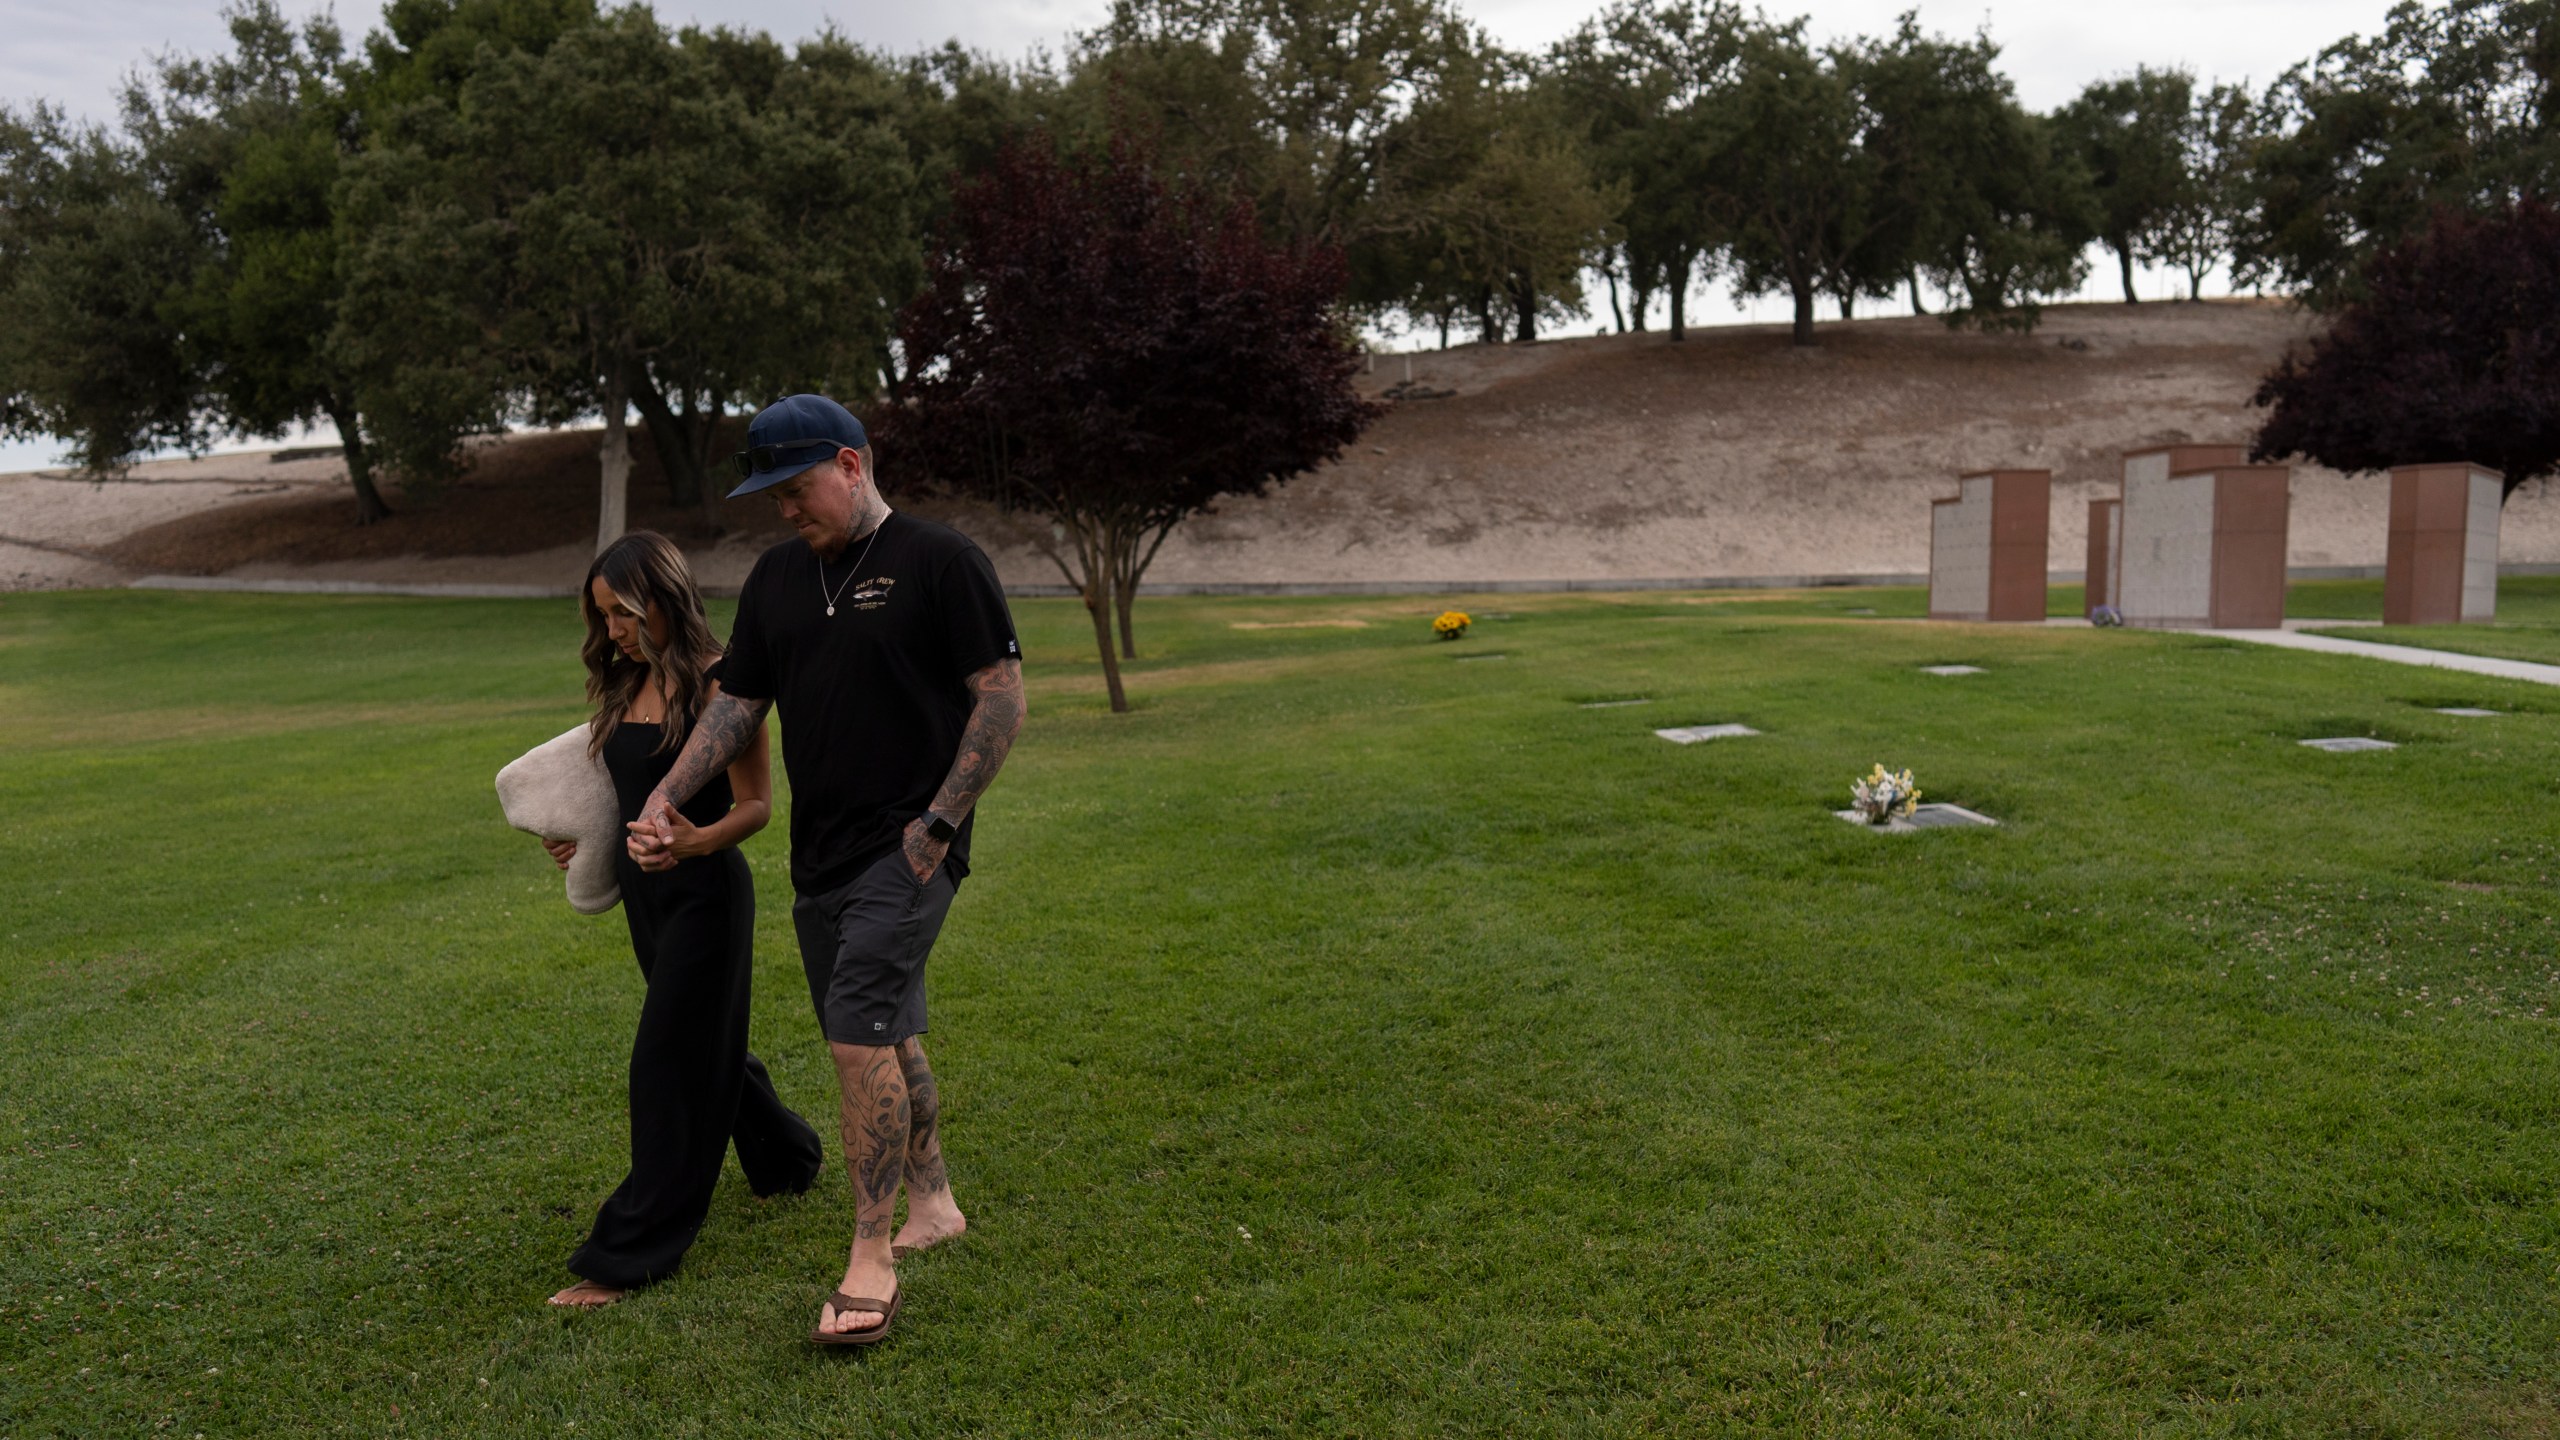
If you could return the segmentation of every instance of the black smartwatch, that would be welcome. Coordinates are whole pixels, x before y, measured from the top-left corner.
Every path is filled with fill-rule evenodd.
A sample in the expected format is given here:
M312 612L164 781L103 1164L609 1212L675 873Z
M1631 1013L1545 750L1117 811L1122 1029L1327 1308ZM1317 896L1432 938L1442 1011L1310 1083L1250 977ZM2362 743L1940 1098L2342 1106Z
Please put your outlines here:
M949 844L956 838L958 827L954 823L935 812L926 811L921 818L925 821L928 836L937 843Z

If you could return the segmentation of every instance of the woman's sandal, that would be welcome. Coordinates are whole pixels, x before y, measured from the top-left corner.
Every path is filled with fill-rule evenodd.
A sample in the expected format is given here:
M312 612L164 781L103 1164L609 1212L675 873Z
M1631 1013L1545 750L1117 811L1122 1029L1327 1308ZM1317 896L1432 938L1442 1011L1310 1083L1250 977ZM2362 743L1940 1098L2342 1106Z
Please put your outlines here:
M813 1329L810 1342L825 1346L863 1346L877 1343L888 1335L903 1299L903 1285L886 1301L849 1295L841 1289L833 1293L822 1307L822 1322L825 1306L831 1305L838 1315L867 1311L880 1313L882 1317L874 1326L851 1331L833 1332L823 1329Z

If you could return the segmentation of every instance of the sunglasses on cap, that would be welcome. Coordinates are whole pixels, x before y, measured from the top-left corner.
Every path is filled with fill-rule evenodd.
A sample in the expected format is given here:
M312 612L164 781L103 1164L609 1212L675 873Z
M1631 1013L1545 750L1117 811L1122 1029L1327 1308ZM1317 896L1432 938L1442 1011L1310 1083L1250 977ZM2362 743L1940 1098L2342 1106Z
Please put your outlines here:
M827 440L812 440L772 445L754 446L736 453L731 461L741 478L752 478L757 474L810 458L807 453L815 447L824 447L828 456L847 447L839 442Z

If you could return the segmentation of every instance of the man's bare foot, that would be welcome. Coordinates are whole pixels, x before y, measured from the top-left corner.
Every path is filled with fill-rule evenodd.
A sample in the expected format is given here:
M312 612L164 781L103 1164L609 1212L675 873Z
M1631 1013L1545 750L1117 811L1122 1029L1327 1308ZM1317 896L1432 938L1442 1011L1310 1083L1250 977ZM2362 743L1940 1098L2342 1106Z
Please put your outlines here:
M550 1296L548 1303L554 1306L588 1309L597 1309L617 1302L626 1297L629 1291L604 1286L585 1279Z
M842 1294L885 1300L895 1298L897 1282L894 1261L863 1255L858 1249L850 1260L839 1289ZM875 1328L881 1324L885 1314L876 1310L838 1311L830 1300L822 1308L818 1328L821 1333L838 1334Z
M898 1230L892 1241L892 1255L899 1257L930 1248L956 1238L966 1230L966 1218L945 1192L922 1203L910 1193L907 1220Z

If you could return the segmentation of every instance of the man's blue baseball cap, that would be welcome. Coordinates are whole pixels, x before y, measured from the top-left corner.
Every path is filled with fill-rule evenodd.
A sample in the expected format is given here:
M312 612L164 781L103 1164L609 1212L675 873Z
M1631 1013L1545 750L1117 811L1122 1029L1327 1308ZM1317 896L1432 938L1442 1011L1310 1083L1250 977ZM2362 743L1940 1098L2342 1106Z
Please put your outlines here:
M749 448L738 453L734 461L743 481L727 494L729 499L744 496L790 480L814 466L831 460L839 449L862 449L868 442L862 423L839 403L823 395L803 394L786 397L762 409L752 420L748 434Z

